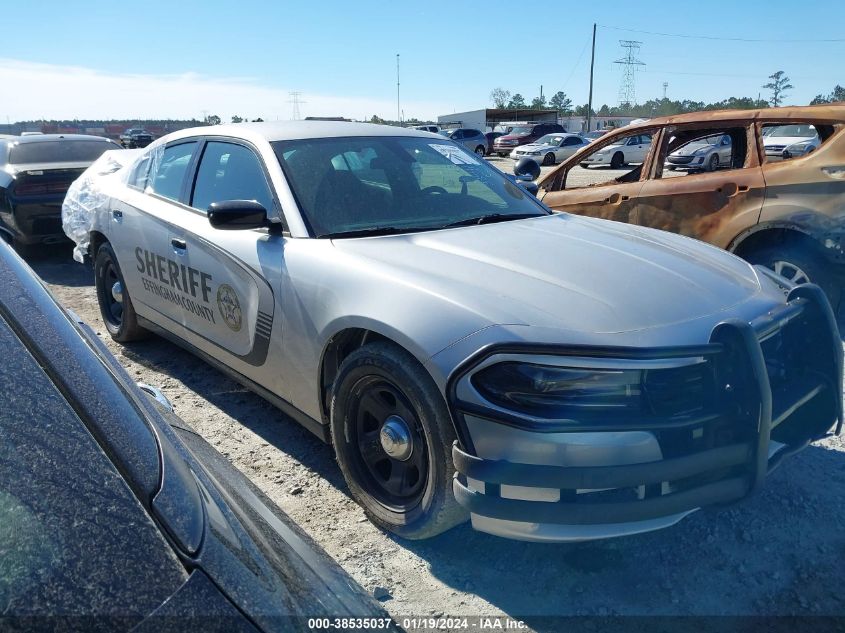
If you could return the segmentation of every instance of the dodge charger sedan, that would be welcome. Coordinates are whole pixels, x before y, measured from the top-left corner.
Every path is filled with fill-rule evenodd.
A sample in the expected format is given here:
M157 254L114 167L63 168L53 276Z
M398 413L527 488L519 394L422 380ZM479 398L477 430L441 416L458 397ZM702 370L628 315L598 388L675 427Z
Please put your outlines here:
M4 631L203 631L208 632L309 631L309 618L348 618L357 629L397 630L384 611L282 512L227 461L174 414L160 391L147 386L137 387L90 328L60 308L21 259L0 242L0 355L0 439L0 628Z
M384 126L326 122L238 124L185 130L159 139L125 168L96 180L103 201L92 214L88 242L103 319L112 337L125 343L153 331L184 346L274 403L333 447L350 491L375 523L405 538L428 538L470 518L475 529L518 539L553 541L609 537L666 527L704 506L738 501L755 491L781 459L832 430L841 421L842 347L829 304L816 286L794 284L708 245L665 232L551 212L534 197L470 151L439 135Z
M86 135L62 134L38 134L0 140L0 234L4 239L11 240L22 254L32 253L39 245L65 241L60 214L62 202L71 183L105 151L121 148L118 144L106 138Z

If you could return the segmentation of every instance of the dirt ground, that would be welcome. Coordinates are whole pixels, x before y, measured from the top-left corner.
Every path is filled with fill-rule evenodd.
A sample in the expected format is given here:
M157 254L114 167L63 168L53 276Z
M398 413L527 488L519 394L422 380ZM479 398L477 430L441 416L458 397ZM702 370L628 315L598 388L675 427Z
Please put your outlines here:
M135 379L161 387L180 415L286 511L364 587L381 595L386 609L397 617L441 615L450 616L509 615L528 619L552 615L845 615L845 439L833 437L815 444L774 471L762 492L729 509L699 511L667 530L625 538L579 544L533 544L506 540L472 531L468 523L429 541L405 543L372 526L350 498L330 448L264 401L189 354L158 338L124 347L110 341L100 318L90 268L73 262L67 246L59 253L29 262L61 302L89 322ZM534 619L536 630L560 630Z

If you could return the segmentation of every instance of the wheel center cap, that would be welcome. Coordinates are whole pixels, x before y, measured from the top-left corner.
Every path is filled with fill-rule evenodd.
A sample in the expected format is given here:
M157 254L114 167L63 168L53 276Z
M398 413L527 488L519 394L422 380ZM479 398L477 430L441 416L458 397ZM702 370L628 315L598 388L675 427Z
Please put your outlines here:
M387 418L380 431L380 439L381 445L387 455L394 459L401 461L405 461L410 458L413 451L413 443L407 423L400 416L392 415Z
M119 281L114 283L111 289L111 293L115 301L119 303L123 303L123 291L121 283Z

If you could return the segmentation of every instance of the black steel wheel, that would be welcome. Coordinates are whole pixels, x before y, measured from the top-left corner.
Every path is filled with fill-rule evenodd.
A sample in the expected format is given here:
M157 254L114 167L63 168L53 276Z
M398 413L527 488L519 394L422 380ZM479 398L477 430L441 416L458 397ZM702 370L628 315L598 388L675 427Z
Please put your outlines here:
M556 161L554 152L549 152L544 156L543 165L547 166L554 165Z
M451 448L456 436L445 402L431 377L417 360L402 348L387 342L374 342L353 351L342 363L331 391L330 424L331 436L339 466L353 496L374 523L404 538L419 539L434 536L466 520L467 514L457 503L451 489L454 470L451 457Z
M148 334L147 330L138 325L136 314L113 250L110 244L106 242L99 247L95 260L95 284L99 306L104 323L107 330L114 340L123 343L142 338Z
M354 433L357 450L353 455L355 466L362 477L366 479L372 495L387 507L395 511L408 511L419 503L426 483L428 464L428 450L424 434L413 408L396 385L387 379L375 376L368 376L359 380L353 388L351 407L355 422Z

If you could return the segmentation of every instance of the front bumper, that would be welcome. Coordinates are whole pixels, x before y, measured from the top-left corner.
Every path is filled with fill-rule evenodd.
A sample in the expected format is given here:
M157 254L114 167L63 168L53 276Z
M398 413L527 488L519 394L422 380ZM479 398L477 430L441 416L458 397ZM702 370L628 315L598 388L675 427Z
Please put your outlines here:
M787 304L749 323L736 320L717 324L707 344L693 348L560 348L553 353L570 356L622 359L710 358L717 371L716 386L727 380L744 387L706 412L672 418L633 420L613 425L545 422L541 424L463 399L459 386L480 363L504 351L495 345L474 356L449 379L448 394L459 437L452 451L456 472L452 487L458 502L470 512L475 529L522 540L561 541L609 537L667 527L698 508L740 501L762 485L767 474L785 457L827 433L836 421L838 433L842 424L842 344L831 308L819 287L807 285L791 288ZM776 359L798 332L800 358L784 376L775 373ZM503 352L532 353L523 346Z

